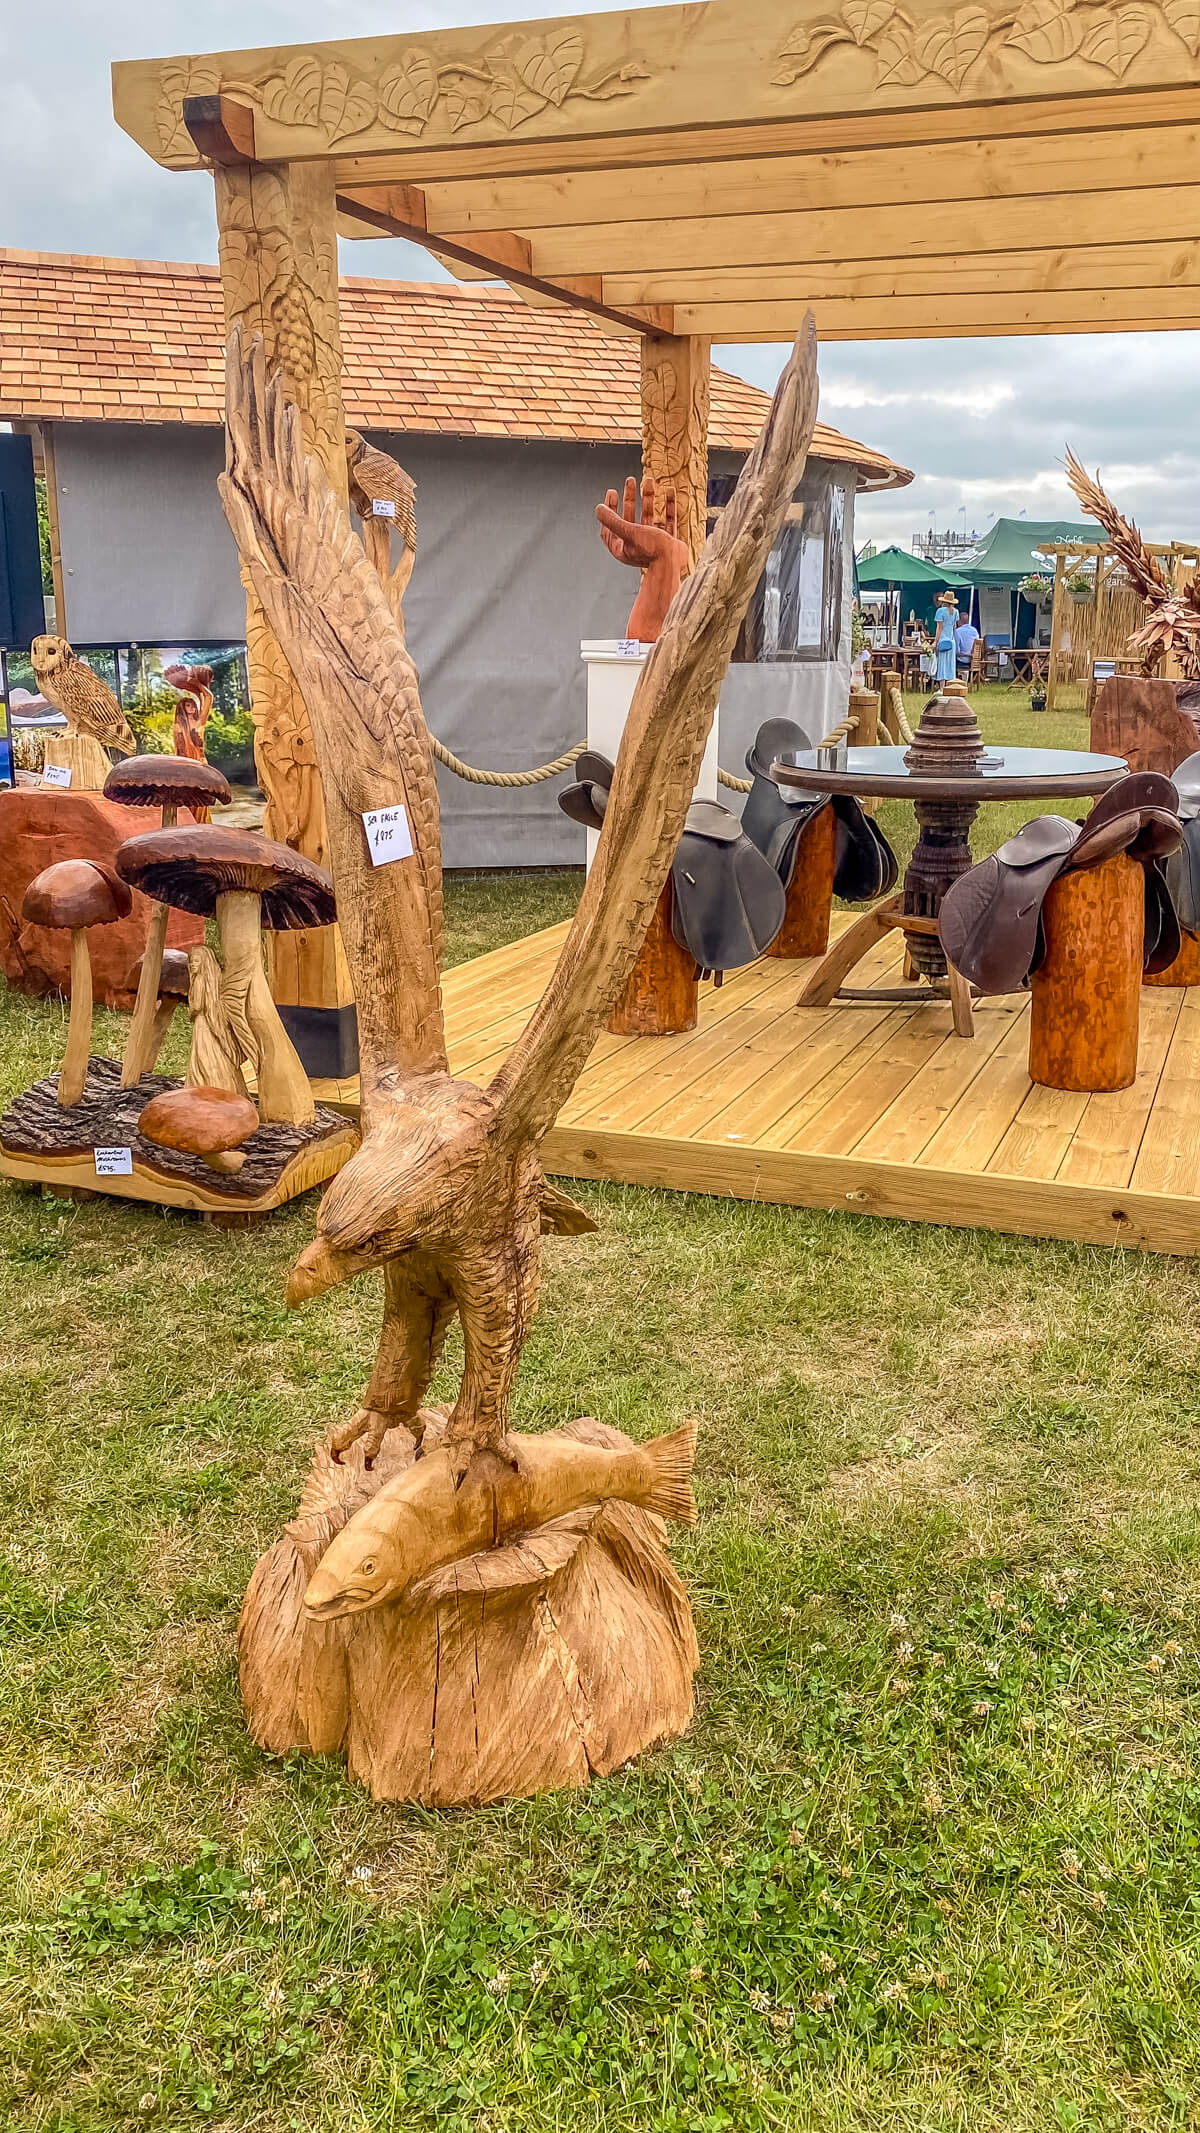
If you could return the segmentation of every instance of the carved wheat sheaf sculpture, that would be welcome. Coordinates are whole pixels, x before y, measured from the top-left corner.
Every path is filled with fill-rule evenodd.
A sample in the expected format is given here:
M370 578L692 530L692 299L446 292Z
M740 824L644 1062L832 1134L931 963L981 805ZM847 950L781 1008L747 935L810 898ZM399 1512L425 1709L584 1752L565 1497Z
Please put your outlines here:
M327 1543L372 1493L371 1461L393 1475L421 1444L428 1418L423 1403L444 1337L456 1314L463 1324L464 1366L456 1402L437 1427L437 1456L459 1488L493 1490L496 1536L506 1530L505 1502L523 1478L521 1439L508 1431L510 1391L537 1300L541 1233L595 1226L545 1179L539 1150L632 967L682 830L735 635L804 466L817 405L815 333L809 319L783 374L761 437L697 567L681 586L635 692L598 852L553 976L525 1031L486 1090L449 1074L441 1008L442 891L436 779L415 670L377 574L316 460L305 454L299 416L265 368L260 344L230 338L227 387L228 457L220 492L249 576L309 709L325 797L339 917L358 1007L363 1144L322 1199L316 1237L291 1269L288 1300L299 1303L371 1269L384 1272L384 1324L376 1363L359 1410L335 1432L305 1495ZM352 1763L380 1791L459 1799L568 1781L570 1774L527 1709L507 1756L455 1742L443 1781L433 1781L428 1737L412 1763L388 1718L386 1754L364 1712L379 1714L380 1680L340 1686L334 1698L345 1722L313 1716L311 1682L293 1648L329 1650L344 1628L303 1618L297 1595L318 1564L309 1524L260 1565L243 1620L243 1682L257 1736L274 1746L349 1746ZM645 1610L654 1652L672 1640L690 1692L690 1617L655 1530L656 1512L629 1503L614 1546L641 1599L605 1602L604 1649ZM610 1724L601 1707L622 1669L613 1667L587 1702L591 1727L583 1774L687 1722L677 1680L661 1711L643 1698L629 1723ZM494 1635L496 1588L523 1595L527 1655L543 1651L545 1578L579 1577L578 1554L532 1578L528 1546L499 1574L512 1545L485 1556ZM373 866L361 817L384 806L405 808L414 854L393 864ZM396 1636L415 1636L413 1607L389 1601L363 1617L377 1643L384 1615ZM517 1648L482 1650L483 1614L472 1633L473 1667L513 1667ZM463 1583L443 1569L424 1609L463 1605ZM594 1506L579 1542L597 1546L596 1519L617 1505ZM296 1665L264 1666L263 1638L278 1658L281 1637ZM537 1696L552 1696L539 1658ZM633 1663L653 1669L644 1641ZM336 1464L354 1446L342 1485Z

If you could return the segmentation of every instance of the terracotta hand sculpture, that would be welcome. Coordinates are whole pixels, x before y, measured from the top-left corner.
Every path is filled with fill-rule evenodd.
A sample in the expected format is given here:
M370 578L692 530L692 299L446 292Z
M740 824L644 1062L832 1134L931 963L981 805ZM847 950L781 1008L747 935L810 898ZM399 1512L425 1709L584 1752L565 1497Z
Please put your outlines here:
M662 496L662 525L656 521L656 486L649 474L642 481L640 521L636 479L628 477L619 509L617 491L610 489L596 513L604 543L614 558L642 571L641 584L627 625L627 637L645 643L657 642L672 601L691 564L688 547L677 535L676 493L669 487Z

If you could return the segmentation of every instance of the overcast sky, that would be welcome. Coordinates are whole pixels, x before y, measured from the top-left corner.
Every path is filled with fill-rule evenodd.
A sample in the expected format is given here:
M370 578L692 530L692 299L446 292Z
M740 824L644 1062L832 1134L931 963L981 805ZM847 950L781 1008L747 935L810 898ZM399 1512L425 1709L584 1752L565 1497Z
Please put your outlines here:
M1197 431L1197 336L1182 334L831 345L821 352L822 412L826 419L890 453L917 473L912 488L858 505L857 536L903 540L932 522L983 529L993 515L1076 515L1059 463L1068 441L1090 466L1099 465L1118 500L1154 538L1200 537L1200 438ZM157 168L116 126L110 113L109 64L115 59L445 27L522 13L515 0L151 0L10 0L0 11L0 78L6 87L0 145L0 244L40 250L205 261L216 259L211 182L202 174L174 175ZM402 244L367 242L342 246L344 272L430 278L440 272L423 252ZM762 347L719 350L717 361L760 384L773 385L783 351Z

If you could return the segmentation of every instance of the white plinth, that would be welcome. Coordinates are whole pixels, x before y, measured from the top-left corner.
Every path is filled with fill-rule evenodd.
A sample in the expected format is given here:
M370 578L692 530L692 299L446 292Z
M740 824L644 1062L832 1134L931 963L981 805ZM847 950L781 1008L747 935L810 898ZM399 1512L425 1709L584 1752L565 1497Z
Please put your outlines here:
M587 716L586 729L588 746L615 762L639 675L645 665L652 647L635 644L632 640L592 640L581 643L581 654L587 670ZM719 713L715 713L693 798L715 800L719 797L717 776ZM587 830L587 864L590 869L598 839L597 832Z

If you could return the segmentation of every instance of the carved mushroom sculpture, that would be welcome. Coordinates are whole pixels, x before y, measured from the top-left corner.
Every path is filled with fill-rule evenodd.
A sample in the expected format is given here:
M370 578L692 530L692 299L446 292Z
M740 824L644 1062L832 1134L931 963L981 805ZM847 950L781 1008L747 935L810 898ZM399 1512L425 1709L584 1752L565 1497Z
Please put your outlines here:
M132 894L126 883L103 864L82 859L62 861L44 870L28 885L21 909L25 923L56 929L71 929L71 989L68 1037L59 1076L58 1101L63 1107L78 1104L84 1092L91 1047L93 992L87 928L125 918L132 908Z
M223 773L209 765L174 755L136 755L115 766L104 781L104 798L126 806L160 806L162 829L174 828L180 807L206 810L213 802L228 803L233 797ZM153 1067L152 1048L159 991L158 983L170 914L166 905L156 901L151 914L139 985L123 1058L121 1088L133 1087Z
M245 1157L242 1144L258 1129L259 1115L250 1099L219 1088L184 1087L162 1092L149 1101L139 1117L138 1132L146 1139L169 1150L196 1154L211 1170L230 1175L243 1167Z
M325 870L288 847L270 841L253 832L208 826L159 831L125 842L116 856L121 879L169 906L216 917L222 952L221 1003L237 1042L256 1074L260 1117L265 1122L312 1123L316 1111L305 1070L285 1030L268 987L262 956L261 931L312 928L333 923L336 913L333 884Z
M157 987L157 996L145 1073L152 1073L156 1065L176 1010L188 1001L191 982L188 953L182 950L167 948L163 952ZM139 992L145 969L145 953L130 969L128 984L135 992Z

